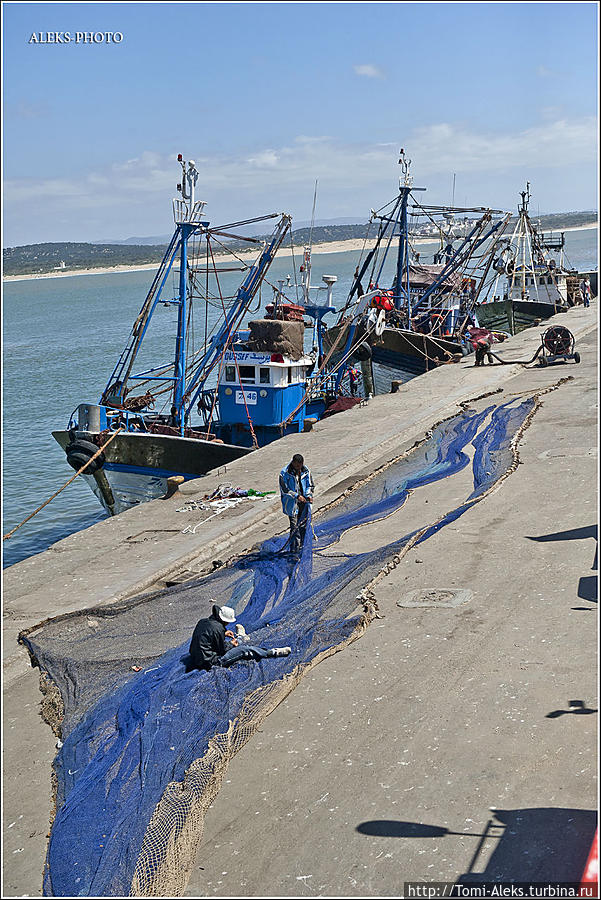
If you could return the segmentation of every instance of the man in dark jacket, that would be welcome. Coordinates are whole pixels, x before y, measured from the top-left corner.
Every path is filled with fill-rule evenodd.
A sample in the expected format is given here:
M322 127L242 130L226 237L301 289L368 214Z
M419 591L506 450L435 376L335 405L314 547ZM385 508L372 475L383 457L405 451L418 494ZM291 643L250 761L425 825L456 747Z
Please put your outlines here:
M194 630L189 650L194 667L207 670L214 665L220 665L219 658L225 654L227 648L225 639L226 633L226 625L235 622L235 613L230 607L221 607L215 604L209 617L199 621Z
M258 661L265 658L284 657L290 654L292 648L288 647L266 649L246 643L239 647L237 639L231 631L226 631L226 625L235 622L235 611L229 607L221 607L215 604L209 617L199 621L194 630L189 650L191 660L186 662L186 670L189 671L194 668L208 670L214 666L227 667L241 660L251 660ZM245 640L248 640L243 628L239 626ZM226 637L230 638L229 649L226 643Z

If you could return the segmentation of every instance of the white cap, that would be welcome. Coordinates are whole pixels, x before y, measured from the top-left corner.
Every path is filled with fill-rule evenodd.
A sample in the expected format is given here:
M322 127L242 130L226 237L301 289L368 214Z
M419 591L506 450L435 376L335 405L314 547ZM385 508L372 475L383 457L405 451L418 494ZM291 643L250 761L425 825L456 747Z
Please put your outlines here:
M219 618L225 623L232 623L236 620L236 615L234 609L226 606L222 606L219 610Z

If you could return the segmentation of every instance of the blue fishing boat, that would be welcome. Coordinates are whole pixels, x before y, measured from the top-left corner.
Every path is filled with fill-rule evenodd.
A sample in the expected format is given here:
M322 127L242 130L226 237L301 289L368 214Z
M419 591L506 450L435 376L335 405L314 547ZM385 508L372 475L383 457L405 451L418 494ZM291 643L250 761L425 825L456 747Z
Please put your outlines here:
M251 305L263 285L269 285L267 271L291 229L290 215L272 214L212 228L205 216L205 202L195 198L198 169L179 155L183 175L173 204L175 231L120 356L98 402L80 402L65 428L52 433L65 452L68 463L84 478L107 511L113 515L139 503L166 495L169 477L197 478L287 434L300 432L333 408L339 394L335 374L323 364L323 316L334 311L330 300L336 276L323 276L324 285L311 286L310 248L305 249L301 283L272 284L273 298L263 318L249 321ZM154 315L161 306L176 308L173 358L164 362L149 359L142 351ZM274 232L266 239L242 236L231 229L276 218ZM223 286L223 273L241 269L246 273L238 289L228 295ZM241 241L256 245L258 256L247 263L239 250ZM194 309L204 303L200 343L194 329ZM305 327L312 327L311 349L305 349ZM223 265L219 249L237 264ZM210 328L210 306L220 309ZM286 294L301 291L296 304ZM163 324L159 322L160 343L164 344ZM174 285L173 296L169 292L170 277Z

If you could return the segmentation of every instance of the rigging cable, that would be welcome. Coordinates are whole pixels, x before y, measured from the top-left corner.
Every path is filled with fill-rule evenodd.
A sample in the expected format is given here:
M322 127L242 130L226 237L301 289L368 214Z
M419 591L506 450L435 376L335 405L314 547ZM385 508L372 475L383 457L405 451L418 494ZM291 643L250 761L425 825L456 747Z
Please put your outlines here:
M253 442L253 448L258 450L258 443L247 403L244 388L241 379L238 361L232 344L232 351L244 404L246 413ZM217 384L220 379L225 353L233 338L233 323L235 318L239 318L240 314L233 319L228 331L227 339L220 357L220 366ZM215 407L216 397L217 393L215 389L213 396L213 401L207 431L209 435ZM227 316L225 306L222 300L223 314L227 322ZM216 281L218 288L221 294L221 289L218 277L216 276ZM211 247L211 254L214 265L213 251ZM244 315L244 310L241 314Z

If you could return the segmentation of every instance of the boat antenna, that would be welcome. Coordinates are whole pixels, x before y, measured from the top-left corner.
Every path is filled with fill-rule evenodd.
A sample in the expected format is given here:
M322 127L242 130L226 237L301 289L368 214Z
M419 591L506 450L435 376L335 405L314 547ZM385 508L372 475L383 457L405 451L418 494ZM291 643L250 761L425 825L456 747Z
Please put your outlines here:
M195 188L198 178L198 171L196 168L194 160L187 162L183 159L181 152L178 156L178 161L182 168L182 183L177 185L177 189L181 194L184 200L190 200L190 211L192 211L194 204L194 198Z
M309 241L309 249L312 250L312 238L315 220L316 200L317 194L318 180L316 179L315 183L311 223Z
M406 158L404 149L402 147L400 151L399 165L401 166L402 174L400 181L400 187L411 187L413 183L413 179L410 173L411 159Z
M452 200L451 207L454 207L455 197L456 174L457 173L453 173L453 179L452 196Z

